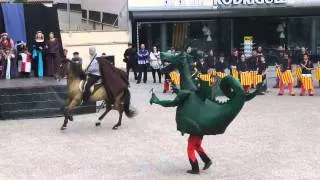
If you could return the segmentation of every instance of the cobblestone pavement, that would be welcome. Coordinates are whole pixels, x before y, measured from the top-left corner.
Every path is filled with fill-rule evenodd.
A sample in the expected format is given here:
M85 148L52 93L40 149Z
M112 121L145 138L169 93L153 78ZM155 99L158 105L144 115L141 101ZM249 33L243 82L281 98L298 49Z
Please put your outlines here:
M114 180L202 180L222 179L233 180L240 179L261 180L280 179L278 180L320 179L320 129L319 96L311 97L304 97L276 96L276 90L272 89L267 95L258 97L246 104L241 112L223 135L204 137L203 146L213 161L213 165L208 171L202 171L200 176L186 174L185 171L190 168L186 152L187 136L181 136L176 129L174 108L164 108L155 105L151 106L147 103L150 97L150 90L153 86L160 97L169 99L173 98L173 94L162 94L162 86L158 84L153 84L150 79L147 84L132 84L132 103L139 114L133 119L124 118L122 126L117 131L110 129L116 123L118 116L116 112L111 112L98 128L93 125L99 114L76 116L74 122L70 122L67 131L59 131L63 118L34 119L11 121L0 121L0 180L7 180L48 180L62 179L75 180L99 179ZM204 166L201 161L200 166Z

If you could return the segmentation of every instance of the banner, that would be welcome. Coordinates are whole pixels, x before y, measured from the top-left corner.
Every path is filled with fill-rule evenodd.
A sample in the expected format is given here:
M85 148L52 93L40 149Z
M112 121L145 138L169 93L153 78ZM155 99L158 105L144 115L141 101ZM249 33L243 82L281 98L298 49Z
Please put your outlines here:
M10 38L12 38L14 42L18 41L22 41L26 42L27 38L26 35L25 20L24 15L24 11L23 4L17 3L5 3L3 4L2 5L3 16L5 27L5 31L9 34Z

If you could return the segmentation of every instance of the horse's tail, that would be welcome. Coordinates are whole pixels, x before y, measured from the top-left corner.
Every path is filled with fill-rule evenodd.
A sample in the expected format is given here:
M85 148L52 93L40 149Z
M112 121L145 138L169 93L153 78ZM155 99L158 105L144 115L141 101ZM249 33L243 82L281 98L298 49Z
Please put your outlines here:
M124 90L124 111L127 117L130 118L134 117L136 114L136 112L134 110L130 109L131 97L131 95L129 89L125 89L127 90Z

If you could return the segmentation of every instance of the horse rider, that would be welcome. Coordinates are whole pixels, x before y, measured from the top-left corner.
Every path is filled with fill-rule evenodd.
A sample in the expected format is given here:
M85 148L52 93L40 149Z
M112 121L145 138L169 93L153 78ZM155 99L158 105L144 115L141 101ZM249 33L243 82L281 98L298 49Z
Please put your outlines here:
M97 61L97 57L96 48L95 47L91 47L89 48L89 52L91 59L91 61L85 72L87 75L88 73L88 78L86 83L85 86L82 98L83 102L87 102L89 99L91 94L90 89L90 87L98 81L101 77L100 69L98 59Z

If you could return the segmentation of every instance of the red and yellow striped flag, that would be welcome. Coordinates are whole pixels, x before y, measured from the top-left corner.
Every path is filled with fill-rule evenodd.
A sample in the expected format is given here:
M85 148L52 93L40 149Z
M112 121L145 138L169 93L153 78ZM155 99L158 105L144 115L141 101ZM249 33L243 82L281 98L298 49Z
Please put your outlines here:
M250 86L252 84L252 80L250 72L241 72L240 75L240 79L241 85L246 86Z
M236 68L232 68L232 75L235 79L239 80L239 73Z
M320 81L320 66L316 67L315 71L316 75L316 80L319 81Z
M276 75L279 79L281 75L281 72L280 67L276 67L275 72L276 70Z
M212 75L208 74L199 74L199 79L201 79L203 81L208 81L209 85L209 86L213 84L214 83L214 79Z
M302 79L301 79L303 87L307 90L312 90L313 91L314 90L313 81L311 76L302 76Z
M296 75L298 80L301 80L302 76L302 71L301 67L296 67L295 72Z
M221 78L227 77L225 76L228 74L220 72L216 72L216 75Z
M216 71L215 69L209 69L208 72L208 74L215 76L217 72Z
M178 72L174 71L172 72L170 72L169 75L171 80L173 84L177 86L180 85L180 74Z
M252 85L256 86L254 85L256 85L256 81L255 80L258 72L256 71L251 71L249 72L251 77L251 81Z
M254 84L253 82L254 86L255 86L262 82L262 75L257 74L254 79Z
M289 84L293 83L293 77L291 71L292 70L288 70L286 71L281 73L280 79L282 82L282 83L286 85Z

